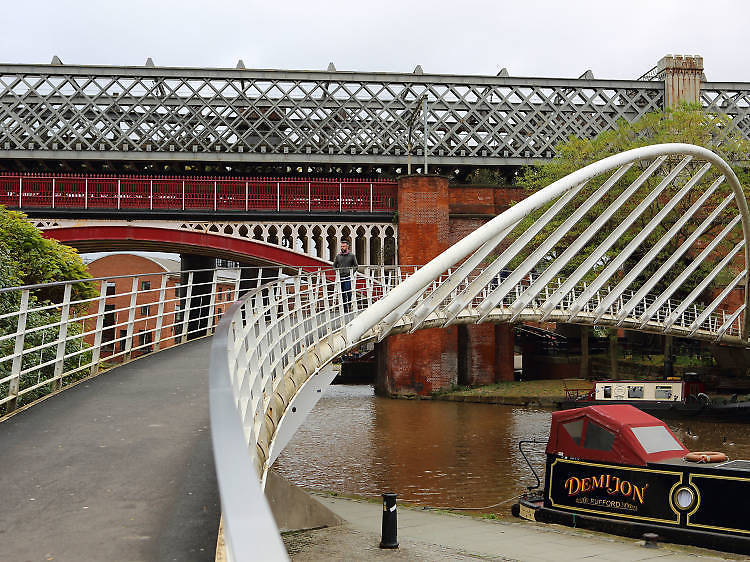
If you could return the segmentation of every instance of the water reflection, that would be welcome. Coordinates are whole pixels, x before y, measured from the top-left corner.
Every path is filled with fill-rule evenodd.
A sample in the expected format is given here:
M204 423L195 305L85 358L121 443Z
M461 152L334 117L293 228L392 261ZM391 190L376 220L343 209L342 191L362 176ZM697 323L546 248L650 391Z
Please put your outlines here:
M520 409L504 406L447 402L393 400L375 397L371 386L332 386L275 464L277 470L291 481L303 487L376 497L384 491L396 491L402 500L439 507L486 506L516 495L525 485L534 482L517 448L518 440L526 438L546 439L550 418L549 411ZM536 465L543 466L543 453L539 449L534 456Z
M371 386L331 386L277 462L276 469L292 482L307 488L376 497L385 491L396 491L401 500L437 507L462 507L487 506L517 495L526 486L535 482L518 450L518 441L522 439L547 440L551 411L484 404L454 402L393 400L375 397ZM750 458L750 436L745 425L690 420L669 423L677 435L691 450L723 450L732 458ZM543 471L543 447L537 447L531 455L533 463ZM508 505L487 511L507 512Z

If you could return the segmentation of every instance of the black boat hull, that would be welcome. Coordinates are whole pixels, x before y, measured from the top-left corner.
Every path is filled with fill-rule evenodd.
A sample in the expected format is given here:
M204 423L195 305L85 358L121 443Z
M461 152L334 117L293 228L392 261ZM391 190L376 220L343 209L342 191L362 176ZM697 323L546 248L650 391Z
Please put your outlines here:
M634 466L582 460L547 454L543 504L534 511L535 520L588 528L620 535L640 538L645 532L656 532L663 540L750 555L750 520L747 515L750 498L750 471L716 465L695 464L677 460Z

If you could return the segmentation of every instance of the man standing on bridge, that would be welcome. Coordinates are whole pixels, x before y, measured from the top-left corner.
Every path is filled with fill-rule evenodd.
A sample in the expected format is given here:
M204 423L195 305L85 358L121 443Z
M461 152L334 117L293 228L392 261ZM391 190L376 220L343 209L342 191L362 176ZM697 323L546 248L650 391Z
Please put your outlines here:
M356 257L353 253L349 252L349 246L347 241L341 241L341 252L334 258L333 266L338 270L341 283L342 298L345 312L351 312L351 275L354 270L355 273L358 266Z

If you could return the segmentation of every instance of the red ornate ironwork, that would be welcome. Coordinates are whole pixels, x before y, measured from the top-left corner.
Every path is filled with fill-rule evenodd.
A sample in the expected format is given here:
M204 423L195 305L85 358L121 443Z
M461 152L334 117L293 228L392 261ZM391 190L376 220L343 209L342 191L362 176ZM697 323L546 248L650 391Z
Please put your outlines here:
M348 213L371 212L394 212L397 207L397 182L388 180L332 179L242 178L148 176L103 176L24 174L0 174L0 204L10 208L27 209L49 208L74 209L203 210L226 211L320 211Z

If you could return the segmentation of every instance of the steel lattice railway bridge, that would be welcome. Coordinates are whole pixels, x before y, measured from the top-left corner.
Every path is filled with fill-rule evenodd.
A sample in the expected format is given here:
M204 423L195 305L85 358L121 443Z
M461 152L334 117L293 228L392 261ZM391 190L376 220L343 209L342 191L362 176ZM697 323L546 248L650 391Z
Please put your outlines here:
M51 65L0 64L0 159L9 171L92 169L115 171L121 162L138 171L195 168L210 163L235 169L253 165L283 165L302 172L309 167L351 173L401 169L404 173L410 148L420 162L426 148L430 166L447 173L459 167L512 167L552 159L555 145L571 136L590 138L615 127L619 118L633 122L648 112L674 106L681 99L698 103L709 111L729 116L745 137L750 139L750 84L706 82L701 57L666 56L639 80L595 80L590 72L577 79L521 78L502 72L498 76L426 75L418 68L411 74L323 71L247 70L240 64L237 69L163 68L149 62L143 67L86 66L62 64L56 56ZM409 120L424 95L427 101L425 127L415 126L413 139L408 139Z

